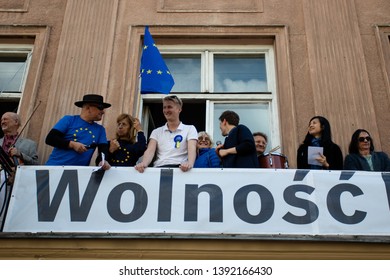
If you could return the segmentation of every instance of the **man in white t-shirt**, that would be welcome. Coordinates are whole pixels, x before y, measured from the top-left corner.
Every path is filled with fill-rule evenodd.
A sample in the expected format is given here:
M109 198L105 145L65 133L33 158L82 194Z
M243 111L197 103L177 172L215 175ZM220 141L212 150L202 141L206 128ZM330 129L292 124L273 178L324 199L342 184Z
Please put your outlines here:
M183 103L180 98L174 95L168 95L163 98L163 113L167 121L165 125L153 130L149 139L148 147L143 156L142 162L138 163L134 168L142 174L152 161L156 154L156 159L154 162L154 167L179 167L184 172L190 170L193 166L196 158L197 132L196 128L192 125L186 125L181 122L179 118Z

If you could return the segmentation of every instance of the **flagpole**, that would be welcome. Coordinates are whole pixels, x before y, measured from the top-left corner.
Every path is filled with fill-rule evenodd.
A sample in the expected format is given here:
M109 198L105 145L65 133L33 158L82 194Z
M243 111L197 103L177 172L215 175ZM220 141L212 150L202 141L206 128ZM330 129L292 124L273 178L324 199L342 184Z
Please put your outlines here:
M141 91L141 87L142 77L140 73L138 81L139 79L137 90L137 98L136 117L137 115L139 120L143 119L142 118L143 110L143 101ZM143 123L142 125L144 126L143 129L145 128L145 124Z

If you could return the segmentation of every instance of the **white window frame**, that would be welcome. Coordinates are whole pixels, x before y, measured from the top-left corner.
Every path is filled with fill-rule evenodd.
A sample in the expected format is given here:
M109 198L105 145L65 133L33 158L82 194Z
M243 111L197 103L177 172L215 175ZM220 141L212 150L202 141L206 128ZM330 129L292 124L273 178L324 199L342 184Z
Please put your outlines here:
M213 127L213 119L220 117L214 115L214 108L215 104L228 103L235 104L253 102L268 102L270 106L269 118L270 128L269 142L271 142L273 147L281 145L280 144L280 127L278 107L274 50L272 45L253 45L247 46L213 45L163 45L158 47L162 55L167 54L201 54L201 93L195 94L192 93L186 94L179 93L180 98L190 100L199 99L206 100L206 122L205 126L207 131L212 135L219 127ZM267 79L267 93L238 93L213 93L213 83L214 79L213 74L213 54L264 54L265 58ZM161 100L161 94L148 94L142 96L139 113L143 111L143 102L153 100ZM272 147L267 147L268 151Z
M213 136L214 142L224 137L219 136L220 132L219 126L214 127L215 120L219 118L219 115L215 115L215 105L220 104L232 104L232 110L235 111L234 104L246 104L250 101L251 104L260 103L264 104L268 104L269 108L268 115L268 122L269 132L258 129L251 128L249 124L243 123L251 129L252 133L259 131L267 133L268 139L268 144L266 152L275 147L280 146L279 124L274 117L274 111L272 107L273 103L269 100L241 100L233 101L234 100L226 101L219 100L217 101L213 101L207 100L206 115L206 130L209 134Z
M26 54L26 67L25 67L21 82L20 88L18 93L12 92L3 91L3 89L0 89L0 99L4 98L7 99L18 99L20 100L23 94L27 77L28 75L32 55L33 51L33 45L27 44L0 44L0 53L20 54L21 53Z

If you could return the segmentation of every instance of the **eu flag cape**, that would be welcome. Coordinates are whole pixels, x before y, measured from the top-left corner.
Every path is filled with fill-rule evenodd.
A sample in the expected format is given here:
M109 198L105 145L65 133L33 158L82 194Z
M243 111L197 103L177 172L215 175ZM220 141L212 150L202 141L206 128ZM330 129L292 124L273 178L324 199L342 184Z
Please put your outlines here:
M159 51L149 31L148 25L145 28L144 41L144 45L141 60L141 94L152 93L158 93L169 94L174 84L174 80Z

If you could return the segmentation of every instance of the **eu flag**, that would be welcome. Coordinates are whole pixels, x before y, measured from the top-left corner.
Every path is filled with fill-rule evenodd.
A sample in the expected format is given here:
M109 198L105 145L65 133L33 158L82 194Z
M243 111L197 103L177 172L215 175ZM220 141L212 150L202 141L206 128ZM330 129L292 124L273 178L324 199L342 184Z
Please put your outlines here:
M144 45L141 60L141 94L150 93L160 93L169 94L174 84L174 80L159 51L149 31L148 25L146 26L144 36Z

